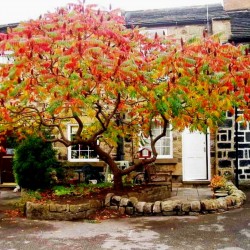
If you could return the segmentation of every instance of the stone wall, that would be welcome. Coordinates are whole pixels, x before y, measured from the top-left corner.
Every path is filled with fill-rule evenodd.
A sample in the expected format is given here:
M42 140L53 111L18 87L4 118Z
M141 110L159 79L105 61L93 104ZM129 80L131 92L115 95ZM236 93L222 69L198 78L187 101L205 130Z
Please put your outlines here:
M26 216L28 219L49 220L76 220L89 218L91 215L95 214L97 210L102 208L104 205L103 201L95 200L89 200L91 201L81 204L77 205L63 204L53 204L55 203L47 204L43 204L31 202L27 202L26 207Z
M194 201L171 200L159 201L151 202L139 201L134 197L129 199L116 196L110 194L106 197L105 204L110 209L119 211L123 214L142 216L143 215L147 216L154 215L172 216L177 215L194 215L203 214L226 211L233 208L238 208L243 204L246 199L246 195L242 191L237 189L231 182L228 185L229 195L223 198L213 199L198 200Z
M228 171L234 174L236 152L235 145L235 121L234 116L228 113L227 118L223 125L219 129L217 133L217 149L216 147L217 160L216 158L219 173L223 174ZM238 152L239 180L241 181L250 180L250 122L245 126L239 123L238 130Z
M91 200L88 202L79 205L63 204L56 204L52 203L50 204L41 204L37 203L27 202L26 209L26 214L27 218L33 219L37 219L52 220L52 219L59 220L68 220L87 219L98 210L104 207L109 203L110 204L107 200L112 197L112 203L117 204L124 201L124 199L134 201L141 201L150 202L148 201L154 202L158 200L164 200L170 197L171 193L168 186L149 186L137 192L129 192L125 197L121 197L114 194L109 194L106 198L106 200Z
M220 39L222 43L227 42L228 42L229 39L231 35L231 24L230 20L218 20L214 19L216 20L212 20L212 34L216 34L220 33L221 35Z
M77 205L73 205L65 204L67 205L53 204L40 204L29 202L26 205L26 215L29 219L52 220L67 220L88 219L98 210L105 207L109 209L119 211L120 214L125 214L133 216L135 215L139 216L146 215L144 216L157 215L169 216L178 215L194 215L218 212L222 212L232 208L238 208L243 204L246 198L245 194L239 190L232 184L228 184L229 190L229 195L223 198L192 201L170 200L165 199L164 201L157 200L155 201L140 201L139 197L131 196L122 197L111 193L106 196L105 201L101 201L93 200L83 204Z
M223 1L224 3L224 8L226 11L241 10L246 9L250 9L250 1L248 0L225 0Z

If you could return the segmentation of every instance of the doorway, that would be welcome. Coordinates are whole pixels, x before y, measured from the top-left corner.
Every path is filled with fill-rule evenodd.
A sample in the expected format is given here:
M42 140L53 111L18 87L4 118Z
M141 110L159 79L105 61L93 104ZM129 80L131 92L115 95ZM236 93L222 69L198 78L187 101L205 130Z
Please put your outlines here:
M183 181L208 181L210 178L210 138L209 134L205 134L198 131L191 132L186 128L182 134L182 152L183 174Z

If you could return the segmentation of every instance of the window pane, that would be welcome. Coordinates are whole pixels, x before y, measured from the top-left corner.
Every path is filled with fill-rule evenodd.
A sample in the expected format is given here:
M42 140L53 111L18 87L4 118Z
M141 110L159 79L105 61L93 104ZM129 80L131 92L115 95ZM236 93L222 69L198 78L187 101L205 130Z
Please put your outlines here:
M157 141L155 147L156 145L156 150L158 154L158 156L171 156L172 140L171 138L172 134L170 128L170 126L169 125L166 132L166 136L162 137L161 139ZM155 125L152 130L153 136L154 138L160 134L163 130L161 126L157 125ZM147 143L143 146L146 147L150 145L150 141L149 139L145 139L145 143Z
M162 155L170 155L170 147L163 147L162 150Z
M79 157L79 152L75 150L71 150L71 158L74 159L78 159Z
M95 159L97 158L97 154L92 150L90 150L88 146L82 145L78 144L80 145L74 145L70 147L71 153L71 159ZM70 131L69 138L72 140L74 137L77 131L77 126L70 126Z

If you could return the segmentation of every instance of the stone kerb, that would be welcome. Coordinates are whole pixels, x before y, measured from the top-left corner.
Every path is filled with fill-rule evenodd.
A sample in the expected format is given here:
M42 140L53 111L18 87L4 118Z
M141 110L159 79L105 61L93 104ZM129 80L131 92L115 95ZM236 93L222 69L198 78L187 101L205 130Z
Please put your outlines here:
M118 210L130 215L161 215L165 216L182 215L194 215L226 211L230 209L235 208L242 206L246 199L246 195L240 190L235 187L233 183L229 182L227 183L228 189L228 196L215 199L214 198L194 201L172 200L159 201L151 202L140 201L134 197L128 198L124 198L111 194L107 195L105 203L105 206L114 209ZM123 207L126 209L119 209ZM116 202L119 200L121 202Z
M156 201L152 202L139 200L138 197L123 197L111 193L106 196L105 201L92 200L84 204L79 205L39 204L27 202L26 207L26 216L31 219L58 220L68 220L87 219L99 209L106 208L119 211L120 214L126 214L132 216L145 216L160 215L164 216L185 215L195 215L227 211L233 208L237 208L243 205L243 204L246 199L246 195L235 187L233 183L228 183L228 188L229 192L228 196L215 199L214 198L194 201L172 200Z

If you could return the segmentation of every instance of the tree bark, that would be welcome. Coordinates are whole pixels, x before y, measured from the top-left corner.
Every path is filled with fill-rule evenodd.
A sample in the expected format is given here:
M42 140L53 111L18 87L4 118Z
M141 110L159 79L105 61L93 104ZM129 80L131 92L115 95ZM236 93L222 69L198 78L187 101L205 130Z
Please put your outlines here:
M123 189L122 175L121 172L118 172L114 173L114 180L113 178L114 182L113 186L114 190L115 190L119 191Z

